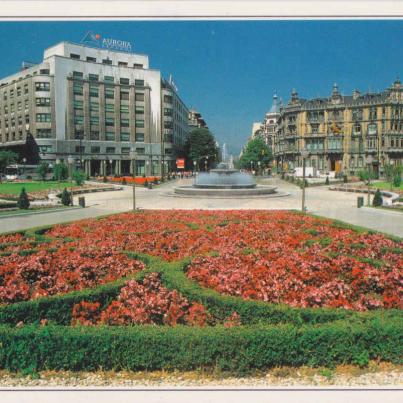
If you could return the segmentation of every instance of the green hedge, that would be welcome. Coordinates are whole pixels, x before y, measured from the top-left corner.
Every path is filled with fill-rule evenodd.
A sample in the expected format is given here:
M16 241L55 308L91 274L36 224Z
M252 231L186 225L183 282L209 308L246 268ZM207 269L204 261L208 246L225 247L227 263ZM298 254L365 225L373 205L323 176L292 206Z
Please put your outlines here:
M101 327L25 326L21 328L13 328L4 325L0 325L0 367L11 371L24 370L36 371L41 370L75 370L91 371L99 369L108 370L155 370L166 369L191 370L203 368L212 368L240 373L277 366L299 366L303 365L332 367L338 364L349 363L365 366L371 358L401 364L403 355L401 339L403 330L401 321L383 321L375 320L364 324L333 323L322 325L295 327L291 325L265 326L243 326L227 329L221 326L204 328L151 326Z

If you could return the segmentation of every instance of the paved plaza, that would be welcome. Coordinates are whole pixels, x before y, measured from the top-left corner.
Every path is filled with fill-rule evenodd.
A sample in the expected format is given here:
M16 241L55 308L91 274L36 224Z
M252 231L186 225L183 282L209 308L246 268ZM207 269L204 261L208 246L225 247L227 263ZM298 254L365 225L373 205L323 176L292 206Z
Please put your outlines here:
M141 209L205 209L209 210L254 209L301 209L301 189L294 185L276 178L263 180L262 184L277 186L280 191L289 193L290 196L270 198L217 199L196 197L189 198L175 197L173 191L174 186L187 185L192 183L192 179L185 179L167 183L150 190L143 187L136 187L136 195L137 207ZM357 208L357 194L329 190L326 186L306 188L306 204L308 212L322 216L341 220L356 225L403 237L403 215L399 212L368 208ZM71 221L86 218L127 211L132 209L132 188L126 185L122 191L85 194L87 208L58 212L52 212L30 216L3 218L0 219L0 232L14 231L37 226ZM76 196L73 203L78 204L78 200Z

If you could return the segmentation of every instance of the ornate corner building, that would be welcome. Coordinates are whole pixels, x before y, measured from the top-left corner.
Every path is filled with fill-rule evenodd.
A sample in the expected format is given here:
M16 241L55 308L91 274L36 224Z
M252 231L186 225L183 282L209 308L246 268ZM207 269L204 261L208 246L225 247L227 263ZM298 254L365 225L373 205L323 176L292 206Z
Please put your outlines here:
M179 97L172 81L162 79L160 71L149 68L149 56L108 49L103 49L67 42L63 42L45 50L42 62L25 68L13 75L0 80L0 149L17 147L25 142L27 137L32 135L39 147L42 159L51 163L71 158L90 175L122 174L159 175L165 167L173 169L175 165L175 149L183 145L188 135L188 109ZM131 161L131 149L136 150L136 159Z
M275 164L282 170L292 170L297 166L302 166L301 150L305 149L309 151L309 157L306 162L307 166L311 166L321 171L334 171L352 175L369 166L375 172L382 175L385 164L403 164L403 88L398 78L391 87L382 92L362 94L356 89L350 97L341 95L335 83L331 96L327 98L317 98L309 100L299 98L297 92L293 90L288 104L280 106L280 110L276 122L277 126L273 140Z

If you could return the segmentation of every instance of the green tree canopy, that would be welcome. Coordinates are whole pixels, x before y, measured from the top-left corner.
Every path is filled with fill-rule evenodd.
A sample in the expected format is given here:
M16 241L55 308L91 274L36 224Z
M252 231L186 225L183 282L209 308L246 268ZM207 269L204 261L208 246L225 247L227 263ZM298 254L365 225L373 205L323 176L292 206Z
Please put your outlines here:
M218 150L215 139L213 135L208 129L204 128L196 128L190 132L186 146L186 155L188 160L188 163L193 164L193 161L196 161L200 169L204 170L206 158L208 155L208 168L218 161Z
M5 168L9 165L15 163L18 159L19 158L18 154L12 151L7 150L4 150L0 151L0 172L4 172Z
M260 136L249 140L243 151L242 155L240 159L240 168L251 168L251 161L256 169L259 160L262 168L267 167L272 160L272 154L270 148L266 144L264 140Z

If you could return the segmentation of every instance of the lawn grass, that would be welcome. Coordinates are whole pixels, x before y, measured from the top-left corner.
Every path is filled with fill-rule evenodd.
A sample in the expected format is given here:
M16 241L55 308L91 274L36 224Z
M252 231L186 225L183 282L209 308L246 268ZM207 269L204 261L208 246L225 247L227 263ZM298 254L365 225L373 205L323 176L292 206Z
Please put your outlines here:
M398 190L403 191L403 183L398 187L392 187L391 189L391 184L387 182L383 181L379 181L381 182L372 182L370 187L393 191L394 190Z
M23 186L27 192L34 192L53 189L62 189L74 186L73 182L44 181L43 181L34 181L30 182L22 182L0 183L0 194L7 194L18 195L21 191Z

